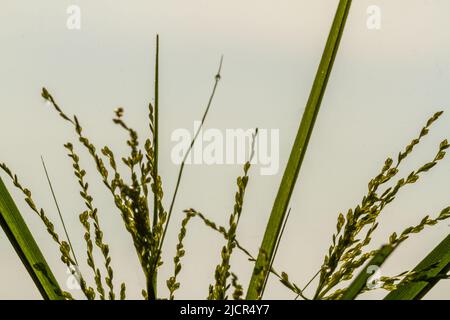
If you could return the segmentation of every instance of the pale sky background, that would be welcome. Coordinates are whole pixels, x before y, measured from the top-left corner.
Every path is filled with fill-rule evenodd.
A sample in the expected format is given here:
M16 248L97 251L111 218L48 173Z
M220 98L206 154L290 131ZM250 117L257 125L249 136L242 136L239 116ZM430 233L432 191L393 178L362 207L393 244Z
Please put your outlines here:
M238 236L241 242L253 252L257 252L312 83L338 1L334 0L246 0L86 1L44 1L3 0L0 15L0 40L2 44L0 64L0 160L9 164L33 192L38 205L44 207L62 231L40 162L40 154L45 157L79 260L85 251L78 215L84 209L63 143L76 140L73 130L45 105L40 95L41 87L47 86L68 114L76 113L90 138L99 146L110 144L118 153L127 151L123 132L111 123L112 111L119 106L125 107L128 123L138 129L142 137L147 131L147 104L152 99L154 43L157 32L161 38L161 138L160 167L165 193L166 207L172 194L178 167L170 161L170 133L179 127L192 130L193 122L200 118L206 103L221 54L224 58L222 79L205 128L263 128L280 130L280 171L276 176L260 176L258 166L252 169ZM358 0L353 3L335 64L291 203L292 212L274 267L288 273L292 281L302 287L321 265L335 228L337 214L357 206L367 189L367 182L378 173L386 157L394 156L416 136L428 117L440 109L446 112L402 168L403 176L432 158L440 141L450 137L450 1L422 0L370 1ZM160 294L166 296L165 281L173 272L173 256L183 208L194 207L221 224L226 224L233 205L236 177L242 173L241 166L187 166L164 249L165 263L159 274ZM435 215L450 202L450 159L445 159L415 185L405 188L385 211L371 248L379 247L391 233L417 223L426 214ZM129 298L139 298L145 282L130 237L123 228L120 216L99 179L88 155L78 145L105 232L105 240L110 243L117 289L121 280L127 282ZM196 221L189 226L178 298L206 298L224 240ZM40 299L39 294L4 234L0 232L0 298ZM394 275L412 268L449 233L449 222L444 222L413 237L402 245L382 268L384 275ZM13 195L64 290L67 277L56 247L35 214L28 209L20 194L14 191ZM252 266L237 250L231 266L246 288L252 271ZM81 8L81 30L66 29L67 7L73 3ZM295 296L271 277L265 298L290 299ZM367 30L368 5L379 5L382 13L381 30ZM450 283L442 281L425 298L450 299ZM363 297L380 299L386 292L376 291ZM10 181L2 174L7 185L12 189Z

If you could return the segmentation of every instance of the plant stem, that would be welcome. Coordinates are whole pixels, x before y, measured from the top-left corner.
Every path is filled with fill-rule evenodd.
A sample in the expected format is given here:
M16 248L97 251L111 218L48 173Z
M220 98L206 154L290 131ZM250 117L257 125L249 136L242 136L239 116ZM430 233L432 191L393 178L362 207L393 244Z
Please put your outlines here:
M158 177L158 153L159 119L159 34L156 37L156 47L155 70L155 79L154 90L155 108L154 121L155 129L153 138L154 150L154 177ZM147 278L147 291L149 300L155 300L157 296L157 269L156 267L152 270ZM154 196L153 225L154 227L157 225L158 217L158 196L155 191Z
M44 161L43 157L41 155L41 160L46 176L52 195L53 198L58 212L59 216L61 222L67 239L71 250L73 255L74 260L77 266L79 265L69 236L68 233L59 205L57 201L55 193L50 179L49 174Z
M218 84L221 78L221 72L223 60L223 56L222 55L217 73L215 77L215 82L209 99L199 127L198 128L184 157L179 170L174 192L169 209L168 213L167 218L157 254L157 258L155 260L155 264L159 260L159 256L161 255L162 246L164 242L167 231L172 214L179 188L186 161L190 153L201 130L205 121L215 95ZM156 265L152 267L156 269Z

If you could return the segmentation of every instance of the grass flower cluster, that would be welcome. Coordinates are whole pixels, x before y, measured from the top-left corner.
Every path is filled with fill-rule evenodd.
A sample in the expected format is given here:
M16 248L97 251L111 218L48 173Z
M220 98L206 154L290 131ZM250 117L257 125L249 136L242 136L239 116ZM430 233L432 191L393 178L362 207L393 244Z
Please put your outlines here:
M85 277L81 272L79 263L60 212L66 240L57 233L54 223L44 209L37 205L30 190L24 186L15 173L4 163L0 163L0 168L24 196L25 202L39 218L59 250L61 261L75 276L87 300L126 299L126 283L116 284L109 244L105 240L101 222L102 214L97 208L86 178L88 174L81 166L77 147L85 148L95 166L97 176L105 187L130 237L145 280L142 296L146 299L175 299L175 293L180 287L179 277L183 269L183 258L186 254L185 239L190 234L188 226L191 219L199 219L203 225L225 240L214 271L213 282L205 294L209 300L244 299L262 299L270 275L277 278L295 299L354 299L364 292L381 288L390 292L385 299L417 299L422 297L440 280L449 278L450 262L450 234L413 269L393 276L383 276L373 281L368 271L371 266L380 266L403 243L413 235L450 218L450 207L444 208L434 216L426 215L414 225L392 234L383 246L375 250L367 249L378 227L383 212L396 198L403 189L419 181L421 177L443 160L450 145L446 139L442 141L431 159L404 177L398 178L400 167L428 134L432 125L443 113L438 111L428 120L417 136L398 155L395 160L388 158L377 175L369 181L367 191L359 204L345 212L337 215L336 231L331 237L331 244L317 273L304 285L297 285L288 274L274 267L276 255L290 212L290 200L326 87L350 7L351 0L340 0L338 8L316 77L266 229L258 254L254 255L242 245L237 237L238 226L244 210L245 193L249 185L251 165L258 131L254 132L251 150L241 176L236 179L237 189L227 227L219 225L202 212L193 208L186 209L180 226L173 265L173 274L165 282L169 293L166 298L158 292L158 272L163 264L162 249L173 211L186 162L210 110L221 77L222 59L215 75L213 88L198 128L180 166L174 191L169 201L165 198L163 182L158 170L159 146L159 37L156 46L154 103L148 105L148 133L142 141L137 132L126 123L122 107L115 110L113 121L125 134L129 153L120 157L108 146L98 147L91 141L77 116L67 114L47 88L42 89L42 97L74 131L77 142L67 142L64 146L67 152L85 209L77 214L85 234L75 240L84 240L86 263L93 277ZM0 178L0 224L45 299L73 299L71 293L63 291L59 286L6 188ZM240 282L237 271L233 269L232 258L236 251L243 253L248 259L254 270L247 290ZM54 199L59 210L50 179L46 174Z

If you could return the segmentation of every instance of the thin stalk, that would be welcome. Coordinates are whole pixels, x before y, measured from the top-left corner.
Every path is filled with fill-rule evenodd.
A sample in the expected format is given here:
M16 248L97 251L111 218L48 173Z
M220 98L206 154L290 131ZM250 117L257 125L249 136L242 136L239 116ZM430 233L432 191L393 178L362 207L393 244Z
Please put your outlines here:
M41 160L46 176L52 195L53 198L58 212L59 216L61 222L67 239L71 250L72 251L74 260L77 266L79 266L70 238L63 218L53 187L50 179L48 171L46 167L45 162L42 156L41 155Z
M272 270L274 261L281 241L281 239L284 233L286 225L290 215L291 209L290 207L286 215L285 220L283 223L282 229L281 230L280 235L276 244L275 248L274 253L270 262L269 269L270 270ZM270 272L267 272L263 285L261 290L260 295L263 296L270 274Z
M317 271L315 275L312 277L302 289L301 292L304 292L309 286L319 275L321 271L320 269L319 271ZM301 295L299 293L295 298L296 301Z
M159 133L159 34L156 37L156 46L155 69L155 73L154 96L155 101L154 112L154 133L153 137L154 151L154 177L158 177L158 153L159 145L158 147ZM157 271L155 267L153 272L150 273L147 282L147 289L149 300L153 300L156 299L157 293ZM158 220L158 196L156 192L154 194L153 224L154 228L157 224Z
M155 69L155 73L154 96L154 104L155 102L154 111L154 128L155 132L153 137L154 151L154 176L157 177L158 175L158 152L159 120L159 34L156 37L156 48ZM155 226L157 222L158 218L158 213L157 196L155 193L154 198L153 225Z
M179 188L186 161L204 124L214 98L218 84L221 78L221 72L223 61L223 55L220 60L219 67L216 75L214 85L209 99L199 127L196 132L184 157L179 170L175 187L173 195L169 209L167 219L159 246L157 259L155 261L157 262L161 254L162 246L164 242L167 231L172 214Z

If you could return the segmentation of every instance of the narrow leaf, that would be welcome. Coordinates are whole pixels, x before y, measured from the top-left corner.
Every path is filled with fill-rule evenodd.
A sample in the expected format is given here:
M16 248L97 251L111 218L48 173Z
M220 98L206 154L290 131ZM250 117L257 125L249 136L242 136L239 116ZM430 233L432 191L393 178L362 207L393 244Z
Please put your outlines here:
M21 215L3 182L0 177L0 224L21 260L44 299L49 300L60 300L64 299L60 288L46 261Z
M381 248L378 252L367 264L364 268L345 291L340 300L352 300L356 298L366 286L368 280L373 274L369 268L376 267L380 267L390 255L394 251L395 247L390 245L386 245Z
M450 233L446 238L431 251L413 270L419 272L422 270L426 270L431 267L426 273L427 278L431 278L431 280L405 283L400 283L397 289L389 293L384 299L387 300L415 300L423 298L441 278L438 277L446 275L450 270ZM435 267L431 266L435 265Z
M159 34L156 37L156 46L155 69L154 98L155 108L154 119L154 133L153 137L154 151L154 177L158 177L159 174L158 169L159 137ZM155 267L151 278L147 284L147 290L150 300L156 299L157 291L157 272ZM156 192L154 194L153 223L153 227L157 226L158 220L158 196ZM158 260L156 258L156 263Z
M267 260L271 261L273 256L277 240L279 236L289 203L306 150L320 106L333 65L350 7L352 0L340 0L337 10L318 69L311 91L289 159L276 197L262 243L260 253L257 259L247 294L247 299L253 300L258 299L258 285L260 277L259 272L263 267Z

